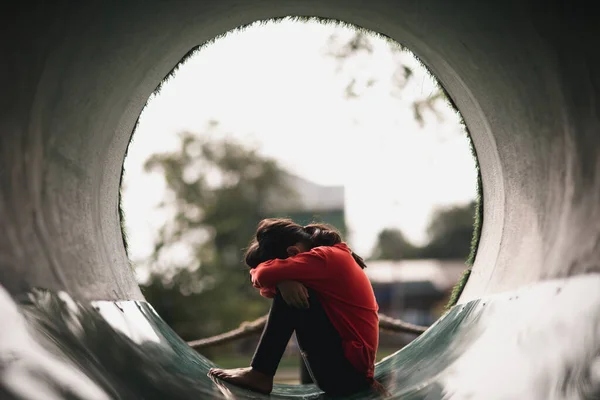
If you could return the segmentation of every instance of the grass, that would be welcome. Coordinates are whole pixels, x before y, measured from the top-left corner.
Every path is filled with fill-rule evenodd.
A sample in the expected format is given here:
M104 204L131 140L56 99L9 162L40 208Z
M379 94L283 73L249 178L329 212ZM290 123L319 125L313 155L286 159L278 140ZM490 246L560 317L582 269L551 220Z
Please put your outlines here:
M458 301L467 282L471 272L471 268L469 267L463 272L459 280L453 288L448 302L445 307L444 311L447 311L453 307Z
M217 356L211 358L211 361L223 368L237 368L241 366L249 365L251 359L251 355L233 353L231 352L226 352L224 353L218 353ZM280 364L280 368L284 369L299 368L300 362L300 356L295 354L284 355ZM384 358L394 353L399 349L391 347L388 347L378 349L376 361L379 362Z
M398 348L388 347L390 348L386 347L382 348L380 347L377 352L376 358L376 362L380 362L382 359L391 355L398 351Z
M250 365L252 355L241 354L237 354L225 353L226 354L219 353L217 356L212 358L211 361L223 368L237 368L246 366ZM300 355L285 355L282 359L280 365L280 369L295 369L299 368L300 364Z
M124 168L123 166L120 178L119 187L118 210L118 214L119 216L122 239L127 259L130 260L128 238L125 220L125 214L122 200L123 190L123 184Z
M470 249L470 253L465 263L467 267L459 280L453 288L448 302L445 307L445 311L447 311L456 305L463 291L470 276L480 242L483 220L483 195L482 178L479 164L474 144L470 132L461 117L461 121L469 140L470 149L476 165L477 173L477 193L473 232ZM456 107L452 101L452 106Z
M300 367L301 359L298 354L293 354L291 355L284 355L279 366L279 368L275 377L275 383L292 384L300 384ZM217 356L210 359L221 368L238 368L250 365L251 355L238 354L234 353L218 353ZM376 362L380 362L384 358L399 350L396 348L389 348L379 348L377 353Z

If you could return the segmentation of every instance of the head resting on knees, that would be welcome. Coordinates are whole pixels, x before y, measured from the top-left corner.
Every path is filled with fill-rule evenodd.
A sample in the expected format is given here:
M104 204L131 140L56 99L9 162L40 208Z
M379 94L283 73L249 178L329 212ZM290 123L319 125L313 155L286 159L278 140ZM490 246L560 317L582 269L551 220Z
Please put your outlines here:
M256 268L260 263L275 259L284 259L320 246L333 246L343 242L341 235L332 225L317 223L302 226L289 219L281 218L263 219L258 225L255 236L245 254L245 262L251 268ZM366 267L363 259L352 252L352 256L361 268Z

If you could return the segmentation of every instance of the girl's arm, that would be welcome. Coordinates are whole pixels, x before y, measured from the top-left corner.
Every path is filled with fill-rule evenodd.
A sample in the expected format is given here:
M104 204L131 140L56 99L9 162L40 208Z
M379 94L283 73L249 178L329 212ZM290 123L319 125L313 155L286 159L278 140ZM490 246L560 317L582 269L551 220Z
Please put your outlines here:
M272 287L269 287L265 288L259 288L260 295L266 298L274 298L276 295L276 288ZM255 287L257 286L255 285L254 285Z
M279 282L287 280L297 281L306 285L329 278L330 274L325 262L325 255L323 249L319 248L315 248L308 252L300 253L286 259L275 259L261 264L250 272L252 276L252 282L254 286L260 289L269 288L274 288Z

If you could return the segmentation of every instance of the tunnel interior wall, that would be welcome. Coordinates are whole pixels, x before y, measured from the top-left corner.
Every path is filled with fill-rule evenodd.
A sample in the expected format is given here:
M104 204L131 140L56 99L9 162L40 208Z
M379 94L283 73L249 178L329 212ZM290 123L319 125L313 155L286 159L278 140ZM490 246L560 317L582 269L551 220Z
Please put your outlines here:
M542 12L531 2L463 2L455 4L441 0L409 1L312 0L296 1L257 0L247 1L223 0L199 2L131 2L118 5L65 2L12 4L2 16L1 35L0 176L0 281L14 296L33 287L64 290L83 300L143 299L123 248L118 213L119 180L125 151L138 116L152 91L190 49L241 25L270 18L294 15L334 18L380 32L409 47L440 80L458 106L472 134L482 172L484 203L482 235L473 271L460 301L464 301L552 278L600 271L600 154L599 116L600 72L595 42L600 30L585 9L548 2Z

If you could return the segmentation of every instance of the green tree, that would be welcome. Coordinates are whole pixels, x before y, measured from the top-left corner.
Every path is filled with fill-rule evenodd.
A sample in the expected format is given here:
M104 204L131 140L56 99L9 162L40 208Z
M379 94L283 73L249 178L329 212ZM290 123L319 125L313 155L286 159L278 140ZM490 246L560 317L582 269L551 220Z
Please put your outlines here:
M422 247L413 245L400 230L393 228L384 229L379 233L372 259L400 260L405 259L427 258L440 259L465 259L469 256L474 226L474 219L476 203L472 202L465 205L460 205L436 210L431 219L427 231L429 238L428 243Z
M422 249L421 256L425 258L450 259L466 259L469 255L474 226L474 218L476 207L476 202L471 202L465 205L446 208L437 210L432 217L427 230L429 241L427 245Z
M379 233L374 251L371 259L388 260L398 260L416 258L419 254L419 248L413 245L404 235L399 229L391 228L386 228Z
M256 149L245 147L222 134L217 122L211 122L203 134L180 133L180 148L176 152L153 155L145 164L146 171L160 171L165 179L168 195L161 207L173 215L159 231L149 265L153 272L150 281L142 287L146 297L171 326L185 339L209 336L237 326L241 321L258 317L266 312L268 303L259 297L249 283L248 269L242 263L242 252L254 234L257 224L265 215L270 198L291 195L283 177L283 171L275 161L260 155ZM216 133L220 139L211 139Z

